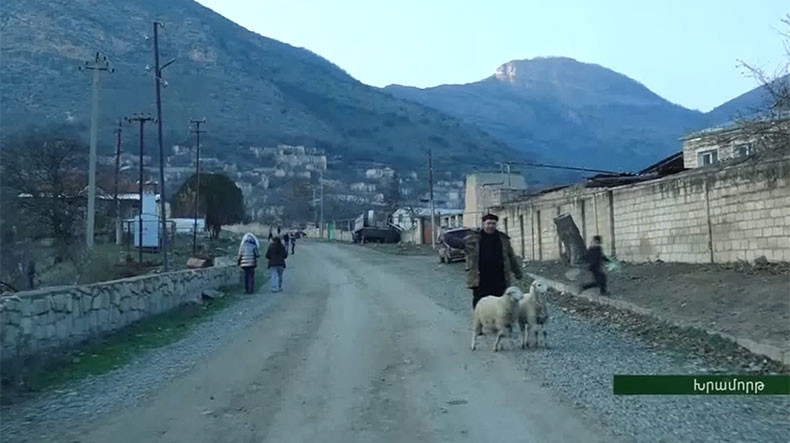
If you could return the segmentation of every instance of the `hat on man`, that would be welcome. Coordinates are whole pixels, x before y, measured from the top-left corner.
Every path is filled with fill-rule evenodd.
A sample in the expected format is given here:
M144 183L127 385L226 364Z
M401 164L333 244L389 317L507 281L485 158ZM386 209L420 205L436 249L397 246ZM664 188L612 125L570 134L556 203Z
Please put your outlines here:
M489 213L482 217L482 221L484 222L488 220L498 221L498 217L496 215Z

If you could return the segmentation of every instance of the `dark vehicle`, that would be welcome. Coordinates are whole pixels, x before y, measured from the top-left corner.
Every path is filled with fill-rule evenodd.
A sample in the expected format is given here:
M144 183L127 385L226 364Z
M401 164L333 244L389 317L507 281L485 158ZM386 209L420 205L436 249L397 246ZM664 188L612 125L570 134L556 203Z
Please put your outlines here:
M385 213L378 211L369 210L361 214L355 221L353 236L353 242L358 243L374 242L383 243L398 243L400 240L400 231L390 223L390 217Z
M450 263L456 260L464 259L465 255L463 243L463 238L472 231L470 228L455 228L442 233L438 238L437 251L439 257L440 263Z

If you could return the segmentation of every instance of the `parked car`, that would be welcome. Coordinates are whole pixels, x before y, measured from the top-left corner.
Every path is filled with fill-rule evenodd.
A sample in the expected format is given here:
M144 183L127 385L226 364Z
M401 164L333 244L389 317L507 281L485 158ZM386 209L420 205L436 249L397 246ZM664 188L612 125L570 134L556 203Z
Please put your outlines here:
M440 263L448 263L465 258L465 254L462 239L473 230L469 228L456 228L444 232L438 237L437 252L439 257Z

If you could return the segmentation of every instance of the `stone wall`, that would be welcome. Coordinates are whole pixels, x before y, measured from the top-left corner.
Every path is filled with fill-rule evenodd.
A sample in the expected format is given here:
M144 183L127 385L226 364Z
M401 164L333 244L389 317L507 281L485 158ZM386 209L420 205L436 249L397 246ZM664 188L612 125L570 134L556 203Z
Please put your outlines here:
M559 258L561 249L553 219L559 213L570 213L587 244L595 234L603 236L606 250L621 259L636 262L655 260L696 263L725 262L754 259L763 255L771 261L790 261L790 156L778 159L746 162L721 168L701 168L652 181L612 188L585 188L581 186L569 187L528 200L507 205L494 209L500 217L500 228L508 234L517 253L529 260L554 260Z
M88 285L55 287L17 293L13 295L0 297L0 339L3 366L49 350L68 347L90 338L116 330L142 318L161 313L190 302L200 302L202 291L240 283L238 267L231 265L195 270L187 270L118 280Z

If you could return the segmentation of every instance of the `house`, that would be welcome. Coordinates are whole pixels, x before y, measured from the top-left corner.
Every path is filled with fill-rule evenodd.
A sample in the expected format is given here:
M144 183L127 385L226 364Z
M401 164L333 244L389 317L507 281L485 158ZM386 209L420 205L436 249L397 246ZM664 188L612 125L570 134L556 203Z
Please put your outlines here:
M526 189L526 182L523 176L518 173L483 172L468 174L466 177L466 192L465 190L463 225L471 227L479 227L481 223L481 216L491 207L501 204L503 199L501 193L495 195L494 190L504 189L509 194L513 192L517 193Z
M401 240L408 243L425 244L431 244L431 213L430 208L419 207L417 208L400 208L392 214L393 224L401 230ZM436 230L437 236L441 230L462 226L463 210L457 209L435 208L435 217L440 228Z
M686 169L709 166L727 160L747 157L753 154L763 145L770 145L775 143L774 137L785 135L790 132L790 115L784 115L777 117L751 120L742 124L731 123L717 127L709 128L691 133L681 139L683 144L683 162Z

